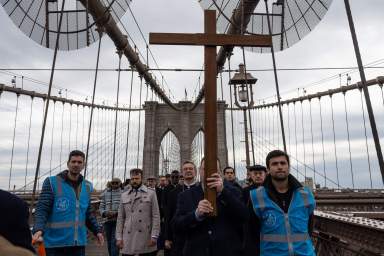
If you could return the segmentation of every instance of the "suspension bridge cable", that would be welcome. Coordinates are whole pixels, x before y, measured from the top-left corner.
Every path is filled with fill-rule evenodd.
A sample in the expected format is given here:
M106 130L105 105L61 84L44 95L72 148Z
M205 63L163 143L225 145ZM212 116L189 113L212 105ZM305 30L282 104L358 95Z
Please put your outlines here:
M280 100L281 100L279 88L279 84L277 74L276 65L275 54L274 49L272 44L271 47L270 47L273 65L275 82L276 91L278 103L280 121L282 136L283 141L284 151L287 152L286 142L285 135L284 127L283 118ZM272 30L269 17L268 2L268 0L265 0L265 6L266 10L267 20L269 34L271 37L272 33Z
M79 124L79 107L77 104L76 111L76 131L75 144L77 150L78 147L78 130L79 126L78 128Z
M315 160L314 143L313 126L312 108L312 103L310 98L309 102L310 114L310 123L311 139L312 157L312 163L314 172L313 173L313 178L315 185L316 183L316 177L315 168L316 170L315 164Z
M233 163L233 168L235 168L236 164L235 150L234 143L234 130L233 113L233 98L232 91L232 87L231 85L229 86L230 92L230 102L231 110L230 108L231 124L231 131L232 145ZM228 69L231 70L231 64L230 60L231 56L229 55L227 56L228 62ZM231 72L228 72L229 81L231 78ZM199 80L200 82L200 79Z
M50 157L50 161L49 168L51 171L52 167L53 151L54 132L55 130L55 118L56 106L56 102L54 102L53 109L52 123L51 136L51 140ZM50 175L51 177L51 173L50 171Z
M362 89L359 89L361 98L361 107L363 119L364 129L365 141L366 147L367 159L368 163L368 167L370 179L370 187L372 190L373 186L372 180L371 167L370 158L368 144L368 138L366 125L366 121L364 109L363 100Z
M19 106L19 100L20 94L17 94L15 112L14 124L13 131L12 147L11 152L11 161L10 166L9 179L8 190L10 190L11 182L11 180L13 168L14 153L15 143L16 133L17 121Z
M86 178L87 170L87 163L89 146L91 134L93 117L94 107L95 97L97 82L98 71L100 55L101 42L102 40L103 28L99 27L97 28L98 30L97 31L99 34L99 38L97 54L96 63L96 67L95 72L93 89L92 98L91 102L92 102L90 114L89 124L88 129L88 133L86 151L86 158L84 172L84 179Z
M330 95L331 105L331 109L332 127L333 135L334 145L335 165L336 169L337 179L338 188L340 187L339 182L339 171L338 164L337 149L336 142L335 125L334 116L333 101L332 94Z
M319 107L321 131L322 150L323 165L324 181L325 182L324 187L328 186L326 185L327 183L326 172L325 155L324 141L323 124L322 107L321 103L321 99L319 96Z
M137 155L136 164L136 168L138 168L139 164L139 157L140 143L141 121L141 112L139 112L139 116L138 121L139 121L138 126L138 130L137 147ZM140 86L139 101L141 107L142 101L142 96L143 78L144 77L140 76Z
M127 159L128 153L129 141L130 125L131 111L128 111L128 116L127 129L127 133L126 148L125 153L124 170L124 181L126 180L127 166ZM132 94L133 84L134 72L132 68L130 88L129 105L129 109L131 108L132 98Z
M69 130L68 145L69 149L68 152L71 152L72 148L71 150L71 143L72 127L72 104L70 104L69 117Z
M60 144L60 156L59 161L61 164L62 160L63 146L63 141L64 125L64 112L65 104L66 103L62 102L62 106L61 121L61 127Z
M65 0L63 0L61 9L60 14L60 19L58 27L58 32L56 38L54 54L53 59L52 68L50 76L49 86L48 88L47 99L45 103L44 115L41 135L37 161L35 176L33 188L31 204L30 211L30 217L32 212L32 208L34 205L36 189L39 174L40 168L42 151L43 147L47 117L48 113L52 87L53 83L53 79L56 63L57 54L59 45L59 40L61 32L61 28L63 17L64 8L65 4Z
M30 145L31 131L32 123L33 105L33 97L31 97L30 111L29 118L28 131L27 148L26 162L25 169L24 186L26 186L27 178L28 174L28 170Z
M289 102L287 105L287 113L288 129L288 145L289 149L288 149L291 153L291 138L290 123L290 111Z
M85 106L82 106L82 129L81 144L81 150L84 151L84 138L85 126L84 122L85 124Z
M305 140L305 136L304 121L303 104L302 100L301 102L300 100L301 114L301 118L302 134L302 138L303 152L304 168L304 173L306 178L307 176L307 170L306 165L307 167L306 160L306 155Z
M296 103L293 104L294 108L294 126L295 142L295 158L298 159L298 147L297 130L297 125L296 108ZM297 176L298 174L298 163L296 160L296 166Z
M269 141L264 138L260 138L260 140L267 142L263 145L268 144L264 147L261 148L267 153L272 149L276 147L275 145L274 145ZM331 179L327 177L326 177L309 166L306 167L311 170L312 170L318 174L320 176L327 180L331 183L335 185L337 185L337 183ZM290 159L294 160L300 164L303 165L305 164L302 162L293 155L291 155L289 154ZM304 174L297 168L291 165L290 167L294 170L296 170L298 173L299 174L304 177ZM342 187L341 187L339 188L344 188Z
M113 151L112 170L112 180L114 177L115 167L116 155L115 157L116 149L116 135L118 119L118 112L116 109L115 113L115 117L114 138ZM116 106L118 109L119 105L119 101L120 85L120 74L121 62L122 54L123 54L121 50L118 50L117 55L118 53L119 61L119 68L117 85L116 102ZM112 197L112 192L111 195Z
M353 190L355 188L354 181L353 165L352 160L351 146L350 139L350 134L349 127L348 116L346 100L346 92L344 92L343 95L344 102L345 118L346 123L347 137L348 143L349 159L351 175L352 182L352 186Z

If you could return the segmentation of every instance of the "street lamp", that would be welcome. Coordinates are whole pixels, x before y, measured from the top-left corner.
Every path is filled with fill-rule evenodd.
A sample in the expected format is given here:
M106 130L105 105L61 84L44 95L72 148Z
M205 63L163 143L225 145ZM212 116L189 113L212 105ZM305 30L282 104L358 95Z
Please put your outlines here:
M245 143L246 155L246 162L247 170L250 165L249 147L248 134L247 119L247 115L246 111L254 105L253 92L253 86L257 81L257 79L253 77L250 73L246 73L245 70L244 64L239 64L239 72L234 74L233 78L229 82L230 85L233 85L235 101L235 105L239 108L243 110L244 122Z

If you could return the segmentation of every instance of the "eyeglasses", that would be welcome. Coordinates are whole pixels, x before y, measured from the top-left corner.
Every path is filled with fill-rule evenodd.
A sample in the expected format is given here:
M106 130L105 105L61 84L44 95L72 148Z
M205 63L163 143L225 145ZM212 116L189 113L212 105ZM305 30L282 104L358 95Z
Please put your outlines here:
M118 182L111 182L112 185L118 185L120 183Z

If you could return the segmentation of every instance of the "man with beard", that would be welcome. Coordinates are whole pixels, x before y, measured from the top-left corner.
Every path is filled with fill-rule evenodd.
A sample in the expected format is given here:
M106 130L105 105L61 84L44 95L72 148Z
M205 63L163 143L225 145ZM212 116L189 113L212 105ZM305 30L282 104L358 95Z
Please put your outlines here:
M178 196L176 213L173 222L177 231L186 235L185 244L181 255L186 256L236 256L241 255L242 247L242 228L248 217L248 213L246 207L243 202L241 192L232 185L222 179L219 166L218 165L217 172L206 178L207 183L207 187L217 190L217 217L208 217L213 210L211 203L204 198L204 188L201 184L183 192ZM200 170L200 177L203 182L205 180L204 169L204 160L202 160Z
M260 232L256 232L260 240L260 255L286 256L286 255L309 256L314 256L315 254L311 239L312 219L315 206L315 200L310 190L302 186L299 181L289 173L290 169L289 157L285 152L278 150L274 150L269 153L266 158L266 163L269 173L263 185L258 188L251 191L251 198L256 219L260 225ZM257 255L255 251L253 255Z
M131 188L122 194L118 212L116 231L116 240L117 245L121 250L123 256L137 255L144 256L155 256L157 252L157 241L160 230L160 217L158 204L155 191L142 184L143 176L143 171L137 168L130 170Z
M165 254L167 255L178 256L182 254L182 249L184 245L185 238L183 233L176 233L171 223L176 211L177 202L177 198L180 193L195 186L196 186L196 172L197 172L195 164L191 161L185 161L182 166L182 173L185 178L182 184L178 184L167 196L166 222L165 243L165 247L166 249Z
M44 240L47 256L65 256L70 255L77 256L81 256L85 255L85 247L87 243L87 228L89 228L92 232L98 238L98 242L102 245L104 241L101 227L97 223L95 216L92 215L91 200L92 184L88 181L80 174L85 165L85 154L77 150L70 152L67 164L68 169L55 176L52 176L45 179L43 185L36 208L33 234L33 240L38 242Z

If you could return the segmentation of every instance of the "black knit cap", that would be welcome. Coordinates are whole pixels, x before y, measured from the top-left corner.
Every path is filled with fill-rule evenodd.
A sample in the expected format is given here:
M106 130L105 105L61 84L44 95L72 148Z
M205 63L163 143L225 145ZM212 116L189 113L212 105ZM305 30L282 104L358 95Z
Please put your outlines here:
M265 166L261 165L252 165L254 166L249 166L248 169L250 171L262 171L267 172L267 170Z

